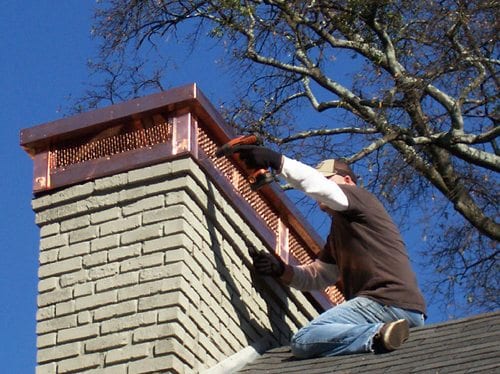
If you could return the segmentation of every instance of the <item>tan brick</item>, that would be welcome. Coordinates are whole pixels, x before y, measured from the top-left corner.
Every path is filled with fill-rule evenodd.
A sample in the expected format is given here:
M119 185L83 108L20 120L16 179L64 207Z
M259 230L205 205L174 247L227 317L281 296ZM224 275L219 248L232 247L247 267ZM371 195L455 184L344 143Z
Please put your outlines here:
M72 286L78 283L83 283L89 280L88 271L82 269L77 271L66 274L61 275L60 277L60 281L59 282L61 287L67 287Z
M83 257L82 261L83 265L85 268L89 268L97 265L101 265L107 263L107 253L106 251L102 251L100 252L94 253L84 256Z
M120 272L125 272L137 270L155 266L162 265L164 261L164 257L162 253L154 253L156 254L142 256L135 258L130 259L125 261L120 264Z
M53 318L43 321L37 322L36 330L37 334L42 334L56 331L61 329L73 327L77 325L76 316L74 315L62 316L64 317Z
M56 290L50 292L46 292L41 294L37 296L38 302L38 306L41 307L58 303L69 300L73 297L72 294L72 290L68 288Z
M183 326L185 330L189 336L194 339L198 336L199 330L194 320L197 319L198 315L189 318L187 314L184 310L177 306L168 308L159 310L158 313L158 323L161 324L174 322L178 323Z
M103 335L111 333L114 333L139 327L152 325L156 323L156 312L152 311L150 312L142 313L138 313L130 316L120 317L105 321L101 322L101 332Z
M43 238L54 235L59 234L60 230L60 224L56 222L51 224L41 226L40 229L40 237Z
M193 373L181 360L174 356L163 356L155 358L150 358L136 361L129 364L128 374L151 373L157 373L161 372L172 373L184 373L186 374Z
M60 248L53 248L55 249L44 250L46 251L41 251L39 255L39 263L42 265L48 264L56 262L59 255Z
M191 352L176 339L174 338L163 339L155 342L154 349L154 356L160 356L164 355L173 354L180 358L185 362L192 363L196 361L194 354Z
M161 164L150 166L143 168L132 170L128 172L128 180L132 183L138 183L136 182L144 183L147 181L162 179L161 178L166 176L170 176L172 169L172 163L161 163Z
M128 374L128 364L120 364L122 365L117 365L109 366L102 368L91 369L85 372L85 374Z
M133 360L135 360L147 357L150 355L150 350L153 348L147 343L143 344L139 344L123 347L122 348L109 351L106 354L105 361L106 365L112 365Z
M111 264L107 264L89 269L88 274L89 272L89 279L92 280L96 280L116 275L119 271L119 263L109 263Z
M119 187L124 186L128 183L127 173L117 174L112 176L100 178L95 180L95 190L101 193L108 190L115 190Z
M49 249L56 248L64 246L68 244L68 234L58 234L60 235L56 235L44 238L41 238L40 243L40 251L44 251Z
M160 237L162 235L163 229L162 224L156 224L154 225L144 226L133 230L122 233L120 241L121 245L126 245L130 244L144 241Z
M161 323L172 322L178 322L182 323L187 320L189 320L182 309L178 306L174 306L174 307L163 309L159 311L158 312L158 321L161 325Z
M95 239L90 242L91 247L90 249L91 253L98 252L103 250L112 248L116 248L119 246L120 236L117 234L113 235L107 236L104 237Z
M86 325L82 326L60 330L57 335L57 340L58 344L61 343L65 343L73 341L80 341L95 337L99 335L99 325Z
M183 217L186 211L186 207L182 205L171 205L163 208L147 211L143 213L143 223L148 224L158 222L163 222L179 217ZM163 195L161 200L164 200Z
M212 309L209 305L202 302L201 306L200 307L200 315L207 319L210 325L211 326L217 330L217 331L220 330L221 322L219 317Z
M123 316L133 314L137 312L137 300L131 300L124 302L115 304L103 307L95 310L94 315L94 320L97 321L108 320L114 318Z
M65 260L58 261L54 263L42 265L39 268L38 274L41 279L48 277L62 274L81 269L82 267L82 259L79 257L70 258Z
M290 300L290 311L294 317L287 316L280 324L272 319L283 319L277 315L277 303L269 303L270 313L264 298L254 290L247 267L249 259L244 240L260 241L236 211L215 188L208 194L209 186L214 187L197 165L190 159L156 166L137 170L97 180L94 186L100 193L85 196L85 200L74 202L73 194L83 190L69 190L63 199L65 205L51 206L51 197L36 203L38 207L37 221L41 223L43 276L39 282L40 295L47 294L42 300L44 304L38 314L39 349L55 348L54 344L75 341L81 343L78 357L67 352L55 360L63 364L60 369L52 365L54 371L83 371L91 373L178 372L199 372L199 368L208 368L248 343L247 338L256 340L259 335L247 318L264 327L273 327L282 338L295 320L303 319L310 305L301 292L290 299L288 292L276 291L271 296ZM166 168L179 173L165 178L154 174ZM92 357L81 366L76 366L78 359ZM66 261L78 257L79 263ZM132 177L135 185L127 185ZM53 262L59 269L49 267Z
M153 196L146 198L140 200L130 204L123 206L122 210L123 216L127 216L141 212L149 211L156 208L162 207L164 204L164 197L160 195L158 196Z
M90 215L90 223L93 224L98 224L103 222L110 221L117 219L121 216L121 208L119 207L113 207L110 209L108 209L101 211L96 212Z
M227 342L222 336L222 334L219 334L215 333L210 335L211 339L212 340L214 344L224 356L229 356L235 352L234 348L230 346Z
M94 190L94 184L91 180L91 182L81 183L53 193L50 195L52 196L51 203L57 205L69 201L74 201L75 199L84 200L85 197L91 195Z
M39 293L43 293L55 290L57 288L58 282L58 277L53 277L51 278L47 278L39 280L38 285L38 289Z
M130 273L117 274L107 278L96 280L96 292L100 292L108 290L117 288L121 288L125 286L129 286L138 283L139 273L137 272L128 272Z
M98 227L92 226L91 226L77 230L69 232L69 243L71 244L89 240L94 239L98 237Z
M74 300L70 300L65 302L56 304L55 312L57 317L64 315L67 315L75 312L75 302Z
M140 226L140 219L141 219L140 215L131 216L126 218L112 221L101 224L99 227L100 236L102 237L113 234L125 232L129 231L136 228Z
M123 203L131 201L135 201L148 195L148 190L146 186L142 185L140 186L131 188L127 185L128 188L119 191L119 200L122 204Z
M99 337L89 340L85 342L85 352L88 353L101 352L108 351L112 349L118 348L126 346L130 339L130 335L127 331L126 333L117 333L108 335L103 337Z
M149 240L144 243L143 250L145 254L159 251L166 252L179 247L184 248L188 250L194 246L193 241L184 233L180 233L172 235L166 237L162 237L157 239Z
M76 303L75 305L76 311L80 311L86 309L94 309L98 307L115 303L117 300L117 292L118 291L115 290L106 292L82 297L76 299Z
M133 343L140 343L159 339L163 339L169 337L174 337L182 341L186 337L186 332L180 324L176 323L170 323L166 324L137 328L134 332L133 335Z
M78 297L91 295L93 292L93 283L86 283L82 284L76 284L73 288L73 294L75 298L79 298Z
M200 292L200 297L209 303L213 302L220 305L223 297L223 293L220 287L224 288L224 294L228 292L224 285L218 284L218 285L214 282L212 278L207 277L203 277L203 280L200 282L197 280L192 281L191 284L196 289L204 288L202 292Z
M67 204L62 206L52 207L43 210L36 214L35 219L36 224L40 225L43 224L48 224L56 222L66 218L70 218L88 211L88 207L87 205L79 201Z
M80 343L76 342L74 343L66 344L54 346L49 348L39 349L37 353L37 363L42 364L48 362L59 360L66 358L75 357L79 355L80 349Z
M173 263L162 266L158 266L146 269L140 270L139 273L139 278L140 282L147 282L155 280L174 277L184 275L188 270L186 265L182 263Z
M202 345L209 355L215 359L215 360L220 361L223 357L220 351L210 339L206 336L202 334L200 334L199 339L199 344Z
M80 372L85 372L89 369L95 368L102 365L102 356L99 354L88 354L77 357L65 360L58 362L57 373Z
M136 285L130 286L126 288L118 289L118 301L131 300L131 299L135 300L142 296L146 296L155 294L160 293L165 286L164 283L169 281L167 278L166 280L162 280L151 282L144 283L140 283Z
M61 222L60 227L61 232L75 231L78 229L89 226L90 224L90 215L88 214L69 219L65 220Z
M145 311L153 309L157 309L169 307L176 305L180 306L185 309L188 307L189 302L184 294L179 291L175 291L177 292L173 292L140 298L138 304L138 311Z
M92 314L89 312L91 311L82 311L77 314L77 319L78 325L84 325L92 322Z
M57 372L57 364L52 362L47 364L37 366L35 372L37 374L53 374Z
M141 243L131 245L127 246L121 246L117 248L112 249L108 251L108 258L109 262L120 261L128 259L128 258L137 257L141 255L141 251L142 245Z
M217 262L214 257L213 252L210 248L204 247L203 246L203 250L198 248L197 246L193 246L193 252L192 257L196 262L203 270L203 272L211 278L213 274L217 271ZM167 254L167 263L168 261L168 252ZM208 257L212 254L212 258Z
M80 243L71 245L63 247L59 250L58 258L59 260L63 260L67 258L84 255L90 252L90 243L88 242L82 242Z
M56 343L56 338L57 334L54 332L37 336L37 347L38 349L43 348L54 346Z

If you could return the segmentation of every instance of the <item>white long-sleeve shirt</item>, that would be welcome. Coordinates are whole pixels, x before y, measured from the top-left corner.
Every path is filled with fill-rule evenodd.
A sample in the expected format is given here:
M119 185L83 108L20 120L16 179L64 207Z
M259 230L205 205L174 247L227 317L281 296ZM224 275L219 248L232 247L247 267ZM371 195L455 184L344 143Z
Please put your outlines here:
M321 173L315 169L298 161L283 156L281 175L293 188L303 191L307 195L331 209L337 211L345 211L348 207L348 198L339 186L334 182L328 179ZM339 276L339 270L337 264L330 264L317 259L312 264L293 266L293 275L290 286L303 291L317 290L321 290L336 283Z
M348 200L346 195L336 183L330 180L314 168L295 160L283 156L281 175L293 188L300 190L318 202L323 204L335 211L345 211L348 207Z

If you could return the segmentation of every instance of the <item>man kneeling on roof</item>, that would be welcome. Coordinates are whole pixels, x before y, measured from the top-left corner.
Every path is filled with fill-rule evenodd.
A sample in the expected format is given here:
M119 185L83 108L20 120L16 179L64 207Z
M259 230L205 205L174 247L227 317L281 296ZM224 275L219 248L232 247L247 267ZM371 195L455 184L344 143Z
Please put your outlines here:
M249 145L243 145L234 150L251 169L273 168L294 188L302 191L319 203L322 210L328 213L332 220L331 228L325 247L313 263L300 266L292 266L284 263L279 256L266 252L260 252L253 257L254 268L260 274L274 276L286 284L303 291L322 290L341 280L346 301L324 312L292 336L291 345L293 354L300 358L341 355L363 352L388 352L398 348L409 338L409 327L423 326L426 312L425 302L411 267L407 252L399 231L381 203L373 194L356 185L356 176L348 165L340 160L324 160L316 169L264 147Z

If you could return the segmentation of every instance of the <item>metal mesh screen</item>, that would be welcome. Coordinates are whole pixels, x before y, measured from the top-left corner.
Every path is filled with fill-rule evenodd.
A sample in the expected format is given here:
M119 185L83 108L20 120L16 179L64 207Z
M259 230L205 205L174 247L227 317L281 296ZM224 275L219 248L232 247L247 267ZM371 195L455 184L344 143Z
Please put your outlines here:
M279 217L265 200L256 192L251 189L250 185L242 171L240 171L230 159L226 157L216 158L214 155L218 146L208 135L200 125L198 128L198 142L199 146L208 156L219 171L232 183L235 188L250 205L274 232L277 232L278 228Z
M64 145L58 144L51 146L49 164L51 170L65 167L75 164L96 159L109 157L113 155L133 150L152 146L158 144L167 142L171 137L171 124L169 120L165 119L159 121L156 119L150 127L145 128L141 125L134 124L120 125L103 131L96 136L90 138L85 138L69 143L64 141Z

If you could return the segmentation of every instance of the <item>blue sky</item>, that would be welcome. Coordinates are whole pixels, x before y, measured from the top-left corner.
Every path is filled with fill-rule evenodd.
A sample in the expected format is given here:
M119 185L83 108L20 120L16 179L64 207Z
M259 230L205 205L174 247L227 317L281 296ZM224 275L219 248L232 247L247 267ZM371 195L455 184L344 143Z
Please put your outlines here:
M36 355L36 307L38 251L38 229L34 222L34 215L31 209L31 197L32 161L19 145L19 131L23 128L59 118L61 114L59 110L69 93L78 91L87 74L85 62L92 49L92 44L89 38L90 7L82 7L83 1L4 1L0 14L0 46L2 53L0 61L0 85L1 89L0 112L0 150L2 223L0 227L0 240L1 246L0 265L1 273L0 288L2 303L0 307L0 323L2 334L0 345L0 361L5 372L16 373L34 373Z
M59 1L38 0L24 1L7 0L3 2L0 14L0 46L2 53L0 60L0 132L1 203L0 246L0 294L2 302L0 309L0 327L3 335L0 341L0 360L2 371L10 373L32 373L36 364L36 309L38 254L38 232L31 206L32 161L19 145L19 133L21 129L61 118L65 113L63 108L67 108L69 95L76 97L83 92L88 76L86 61L94 56L97 43L90 38L94 1L71 0ZM225 76L210 63L213 57L180 61L181 67L164 86L171 87L193 82L198 83L204 93L215 104L223 99L220 93L229 91L230 78ZM435 311L429 322L447 319ZM170 49L175 56L176 49Z

